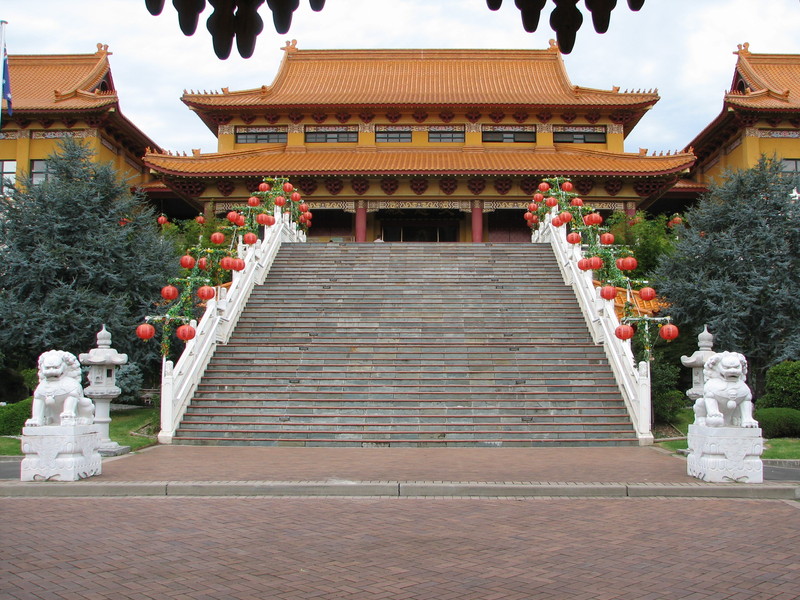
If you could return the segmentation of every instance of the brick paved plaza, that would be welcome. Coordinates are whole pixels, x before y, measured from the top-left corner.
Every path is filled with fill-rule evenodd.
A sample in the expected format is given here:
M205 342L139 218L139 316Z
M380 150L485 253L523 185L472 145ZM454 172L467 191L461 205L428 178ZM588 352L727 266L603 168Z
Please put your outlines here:
M712 600L791 599L800 597L800 504L794 501L766 500L629 498L620 499L314 498L0 498L0 528L3 538L0 572L1 597L12 599L273 599L527 599L671 599Z

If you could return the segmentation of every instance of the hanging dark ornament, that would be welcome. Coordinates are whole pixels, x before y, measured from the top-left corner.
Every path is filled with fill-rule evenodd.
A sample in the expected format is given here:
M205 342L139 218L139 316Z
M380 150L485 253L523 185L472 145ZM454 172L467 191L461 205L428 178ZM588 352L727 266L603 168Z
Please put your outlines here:
M151 15L156 16L160 15L163 9L164 5L164 0L145 0L146 7Z
M641 9L645 1L646 0L627 0L629 8L634 11L637 11Z
M591 12L593 25L596 32L601 34L607 32L610 22L610 14L617 4L617 0L585 0L586 7Z
M212 36L213 47L216 55L221 59L227 59L230 54L235 34L235 17L234 12L236 5L235 0L209 0L210 4L214 7L214 11L207 21L207 27Z
M554 0L556 7L552 12L550 16L550 26L556 32L558 45L560 50L563 54L569 54L572 50L574 46L577 31L581 27L583 20L583 16L576 6L578 0Z
M521 12L522 21L524 30L529 33L535 32L538 28L541 12L548 0L515 0L515 5Z
M321 11L324 7L325 3L325 0L309 0L309 2L310 6L313 11L317 12Z
M263 31L263 21L258 13L258 8L263 4L264 0L238 0L238 8L235 15L235 31L237 48L242 58L250 58L254 51L258 35Z
M206 0L173 0L173 5L178 12L179 26L184 35L190 36L194 34L198 24L199 16L205 8Z
M487 1L487 5L489 9L494 11L498 10L501 6L502 4L502 0L485 0Z
M283 34L289 31L292 19L293 13L299 6L299 0L267 0L267 4L273 14L273 22L278 34Z

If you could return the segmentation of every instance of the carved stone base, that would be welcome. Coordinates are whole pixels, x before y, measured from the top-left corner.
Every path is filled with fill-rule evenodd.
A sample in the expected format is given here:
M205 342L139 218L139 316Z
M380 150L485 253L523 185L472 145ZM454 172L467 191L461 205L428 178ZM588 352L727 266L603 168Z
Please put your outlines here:
M22 449L25 456L21 463L21 481L75 481L101 474L101 457L98 451L100 437L97 428L92 425L77 425L75 426L43 426L23 428Z
M689 454L687 460L687 474L707 482L722 483L726 482L763 483L763 465L760 457L763 451L763 442L761 428L722 427L711 427L700 425L690 425L688 435Z

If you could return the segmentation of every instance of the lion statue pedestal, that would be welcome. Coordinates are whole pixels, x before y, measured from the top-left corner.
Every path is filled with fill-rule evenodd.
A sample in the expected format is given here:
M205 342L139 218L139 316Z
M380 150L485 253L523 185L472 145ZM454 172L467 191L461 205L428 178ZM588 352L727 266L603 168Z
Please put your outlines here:
M25 456L21 464L21 481L74 481L101 474L101 457L99 453L100 437L97 426L93 425L94 405L82 392L80 364L75 356L67 352L52 350L42 354L39 359L39 384L34 393L32 415L23 428L22 449Z
M703 395L697 399L694 406L695 422L689 426L688 439L689 453L687 461L687 474L704 481L719 483L728 482L763 483L763 465L760 457L763 451L763 441L758 423L753 419L752 395L746 383L747 365L745 357L739 353L723 352L711 355L707 360L704 367Z

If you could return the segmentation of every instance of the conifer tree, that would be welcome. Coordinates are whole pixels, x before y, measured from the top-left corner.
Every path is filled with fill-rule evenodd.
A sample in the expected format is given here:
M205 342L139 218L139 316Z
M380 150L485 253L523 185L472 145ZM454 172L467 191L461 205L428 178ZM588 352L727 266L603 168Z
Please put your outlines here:
M10 197L0 199L0 350L8 367L23 368L34 366L36 358L43 351L56 348L79 354L95 346L95 336L104 323L111 333L114 347L128 354L132 362L158 359L157 348L136 343L135 326L152 310L164 281L177 270L177 253L173 245L160 235L154 213L140 195L132 193L110 164L94 163L92 151L68 137L48 161L47 181L34 184L26 177L18 181Z
M715 349L742 352L750 363L749 382L758 396L763 389L765 371L770 365L800 356L800 304L796 295L800 287L800 204L790 194L798 182L781 171L780 161L763 157L753 169L728 172L721 183L712 185L709 192L685 215L687 227L679 227L679 238L673 253L662 256L655 273L657 289L671 305L670 312L684 332L699 332L706 322L715 337Z

